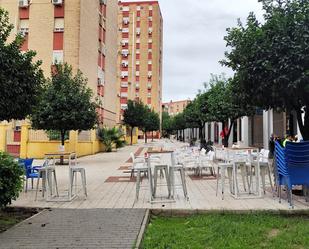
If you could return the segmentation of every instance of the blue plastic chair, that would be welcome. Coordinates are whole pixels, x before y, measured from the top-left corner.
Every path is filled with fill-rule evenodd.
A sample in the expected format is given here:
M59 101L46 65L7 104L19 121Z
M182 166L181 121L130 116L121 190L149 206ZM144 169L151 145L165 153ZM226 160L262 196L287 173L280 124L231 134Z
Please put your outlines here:
M288 199L291 207L293 207L292 198L292 187L295 185L302 185L307 189L309 186L309 142L295 143L291 142L287 142L286 148L281 147L281 146L277 141L275 145L276 169L275 173L276 175L276 181L279 188L278 190L279 194L279 201L281 201L281 186L284 185L287 187Z
M27 192L28 188L28 179L31 179L31 185L33 190L33 179L37 179L39 176L38 172L34 167L33 169L32 164L34 159L32 158L28 158L30 159L19 159L18 162L19 164L23 164L25 171L26 184L25 188L25 192Z

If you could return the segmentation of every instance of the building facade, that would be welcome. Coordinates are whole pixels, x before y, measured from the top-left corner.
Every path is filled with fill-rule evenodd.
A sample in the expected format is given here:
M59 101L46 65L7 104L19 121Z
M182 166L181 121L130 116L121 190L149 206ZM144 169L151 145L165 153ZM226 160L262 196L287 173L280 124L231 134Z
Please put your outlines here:
M173 101L171 100L170 102L164 103L162 105L162 109L163 111L168 113L171 116L177 115L178 113L182 113L186 107L190 102L190 100Z
M36 60L42 60L42 68L46 77L50 77L52 65L65 62L72 66L74 74L79 68L88 80L88 86L93 90L94 96L99 98L101 106L97 109L100 123L111 127L115 125L117 120L116 110L117 82L117 37L118 27L117 23L118 15L118 0L112 0L30 0L0 0L0 6L9 12L10 21L15 27L11 35L12 37L19 33L23 35L25 40L21 48L22 51L33 50L37 52Z
M127 100L140 100L150 108L155 110L161 117L162 93L162 61L163 25L163 21L158 1L142 1L138 2L119 2L119 12L118 17L119 33L118 74L119 78L118 83L118 121L121 122L123 112L127 107Z

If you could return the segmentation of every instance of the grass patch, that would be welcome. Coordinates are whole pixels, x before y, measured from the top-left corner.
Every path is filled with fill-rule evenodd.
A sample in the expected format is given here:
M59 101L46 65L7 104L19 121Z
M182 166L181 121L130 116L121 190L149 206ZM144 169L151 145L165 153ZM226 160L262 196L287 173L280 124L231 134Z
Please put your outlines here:
M37 210L35 209L8 208L3 210L0 209L0 233L4 232L5 231L16 224L28 218L37 213Z
M150 221L143 240L142 248L149 249L155 248L159 249L248 249L252 248L257 249L278 249L298 249L309 248L309 215L285 215L261 213L241 214L221 213L223 214L214 214L194 215L187 217L163 217L153 216Z

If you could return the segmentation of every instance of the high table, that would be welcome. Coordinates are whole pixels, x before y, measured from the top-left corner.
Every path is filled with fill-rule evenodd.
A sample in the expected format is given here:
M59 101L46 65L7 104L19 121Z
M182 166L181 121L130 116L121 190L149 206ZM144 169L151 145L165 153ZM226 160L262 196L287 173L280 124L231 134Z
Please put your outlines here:
M260 198L262 195L260 183L260 163L259 152L258 154L259 149L254 147L242 147L238 148L224 148L227 152L227 156L226 160L232 162L233 164L233 183L234 191L233 196L238 199L241 198ZM239 190L238 192L237 175L237 169L239 164L245 164L245 165L250 167L250 183L248 195L240 195ZM254 165L255 169L255 175L256 187L255 191L251 191L252 173L251 169Z
M150 185L151 203L170 202L175 202L174 195L175 190L174 185L175 187L174 180L174 172L173 167L169 167L169 171L168 169L169 175L165 177L167 177L171 180L170 185L170 193L167 200L155 200L155 196L153 194L153 186L152 177L151 166L150 162L149 157L145 160L147 160L148 170L148 175L150 183ZM150 155L159 154L170 154L171 156L171 164L173 164L174 160L174 151L172 150L166 150L162 148L158 149L150 149L146 152Z
M52 188L46 188L47 191L46 196L46 201L61 201L68 202L73 200L76 196L72 194L72 186L71 182L72 176L72 171L71 169L72 165L76 165L77 163L77 156L75 152L66 152L59 151L55 152L50 152L45 154L45 159L48 160L52 160L52 163L54 167L56 164L56 159L61 158L68 158L69 164L69 176L68 195L63 197L55 197L51 196L50 189ZM47 172L46 174L46 180L47 178ZM48 184L48 181L45 182Z

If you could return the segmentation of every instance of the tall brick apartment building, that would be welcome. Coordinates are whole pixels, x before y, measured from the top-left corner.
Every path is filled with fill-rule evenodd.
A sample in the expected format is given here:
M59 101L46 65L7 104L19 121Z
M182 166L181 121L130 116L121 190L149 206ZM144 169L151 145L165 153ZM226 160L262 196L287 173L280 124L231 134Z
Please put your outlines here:
M34 50L38 53L36 59L43 61L42 68L46 77L50 77L51 67L55 62L66 62L72 66L75 73L79 68L88 79L89 86L102 103L98 111L101 123L108 126L114 126L117 122L117 62L118 42L117 38L118 28L118 0L112 0L14 0L0 0L0 6L7 10L9 14L11 22L15 27L12 37L21 32L25 36L25 41L21 49L24 51L29 50Z
M127 100L140 100L161 115L162 95L162 65L163 21L158 1L133 1L131 2L119 2L119 12L118 16L119 34L119 39L118 73L119 78L118 83L118 99L119 121L121 121L123 111L127 108Z

